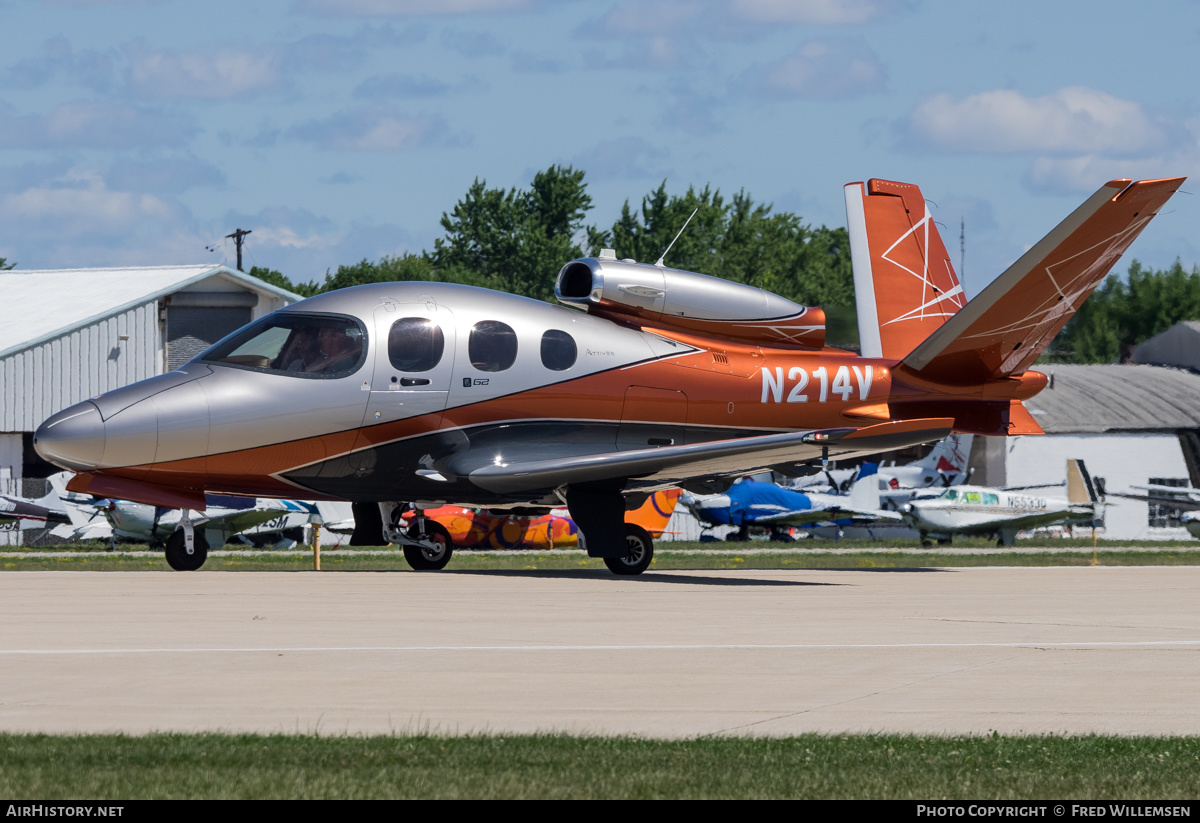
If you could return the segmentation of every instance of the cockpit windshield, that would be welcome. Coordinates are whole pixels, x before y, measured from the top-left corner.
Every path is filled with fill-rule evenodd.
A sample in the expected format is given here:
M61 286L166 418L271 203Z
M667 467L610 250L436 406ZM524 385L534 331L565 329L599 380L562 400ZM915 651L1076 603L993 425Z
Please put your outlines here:
M353 318L335 315L309 315L287 312L270 315L217 343L197 357L198 361L297 376L323 378L340 377L356 372L365 359L366 336L362 325Z

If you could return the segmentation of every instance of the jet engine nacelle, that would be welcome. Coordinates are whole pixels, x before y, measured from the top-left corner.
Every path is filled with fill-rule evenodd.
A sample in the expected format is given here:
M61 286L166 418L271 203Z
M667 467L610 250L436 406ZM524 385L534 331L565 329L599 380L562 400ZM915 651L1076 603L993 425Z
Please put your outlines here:
M762 289L693 272L617 259L611 250L603 250L599 258L585 258L569 262L558 274L555 292L559 301L618 322L699 334L743 343L822 348L825 340L825 317L822 309L809 308Z

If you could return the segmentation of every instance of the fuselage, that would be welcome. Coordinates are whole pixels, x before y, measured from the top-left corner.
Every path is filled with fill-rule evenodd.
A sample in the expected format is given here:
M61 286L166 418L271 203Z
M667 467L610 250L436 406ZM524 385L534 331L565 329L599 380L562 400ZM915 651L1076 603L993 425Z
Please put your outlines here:
M107 479L135 499L140 488L362 501L406 500L488 505L559 505L554 488L534 487L500 493L479 488L467 476L473 468L511 459L548 459L721 440L760 434L867 425L890 419L889 401L956 397L954 387L931 390L893 382L894 361L862 358L841 350L737 342L607 319L570 308L469 286L418 282L365 285L320 295L273 313L225 339L180 369L77 404L47 419L34 437L39 454L61 466ZM979 399L980 387L962 387L962 398ZM1028 395L1038 387L1016 386Z
M964 485L947 489L937 497L914 500L904 505L900 509L906 521L911 527L928 534L939 535L993 533L1001 529L1027 529L1045 525L1081 523L1093 520L1095 507L1091 504L1074 504L1066 500L976 486Z

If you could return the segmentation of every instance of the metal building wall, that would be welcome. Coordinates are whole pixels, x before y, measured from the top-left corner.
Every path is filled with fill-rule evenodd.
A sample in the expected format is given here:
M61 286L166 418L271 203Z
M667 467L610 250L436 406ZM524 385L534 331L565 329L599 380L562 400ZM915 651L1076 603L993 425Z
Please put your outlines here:
M78 328L64 335L0 359L0 432L31 432L49 416L72 404L162 372L163 357L158 320L157 300L151 300L121 313Z
M1092 477L1104 477L1107 492L1125 492L1134 484L1146 484L1151 477L1188 478L1188 471L1178 437L1171 433L1111 433L1100 434L1054 434L993 439L1005 444L1007 485L1020 486L1057 482L1064 478L1066 460L1072 458L1083 459ZM1104 537L1111 539L1150 540L1191 539L1184 528L1151 528L1148 524L1148 505L1144 502L1109 496ZM1065 488L1052 486L1030 491L1050 497L1066 497Z

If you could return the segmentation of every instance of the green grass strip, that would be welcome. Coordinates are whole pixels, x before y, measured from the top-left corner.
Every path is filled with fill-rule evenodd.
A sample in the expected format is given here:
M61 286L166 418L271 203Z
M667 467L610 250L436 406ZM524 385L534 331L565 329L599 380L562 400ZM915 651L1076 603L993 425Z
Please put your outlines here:
M709 738L675 741L622 737L573 737L564 735L414 736L353 737L153 734L145 736L101 735L74 736L0 735L0 796L14 800L241 798L289 799L428 798L721 798L859 798L1009 800L1058 799L1124 800L1196 799L1200 793L1200 737L1146 738L1029 736L923 737L900 735L801 736L790 738Z
M650 571L740 569L824 569L951 568L994 566L1019 567L1084 566L1092 565L1092 550L1006 551L998 548L974 554L896 549L891 551L867 550L836 553L796 551L784 552L739 551L735 548L713 553L694 554L678 550L658 549ZM170 571L169 567L160 553L144 553L137 556L70 553L65 556L47 556L50 552L30 552L19 557L0 556L0 571ZM456 553L445 571L525 571L604 570L603 562L577 553L529 553L492 552L468 555ZM218 571L312 571L312 556L263 552L230 556L210 555L200 573ZM1159 550L1108 550L1098 553L1099 566L1200 566L1200 550L1163 548ZM322 554L322 572L353 571L412 571L399 551Z

